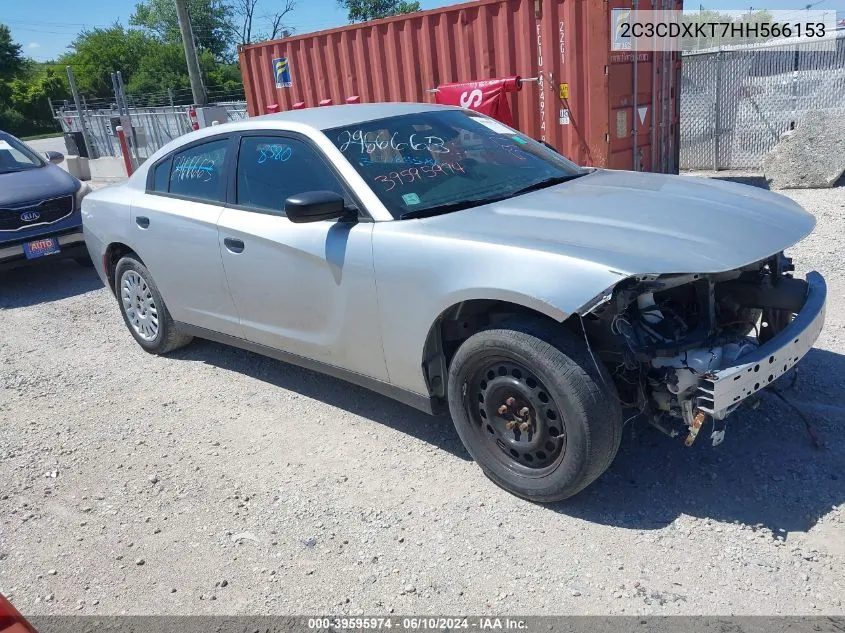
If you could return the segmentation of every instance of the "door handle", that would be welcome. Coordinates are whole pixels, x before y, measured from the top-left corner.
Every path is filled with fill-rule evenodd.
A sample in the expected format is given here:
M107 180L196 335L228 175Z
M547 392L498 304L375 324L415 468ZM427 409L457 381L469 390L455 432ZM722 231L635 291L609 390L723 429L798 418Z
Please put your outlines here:
M229 251L235 253L240 253L244 251L245 247L244 243L241 239L232 238L226 237L228 238L224 238L224 244Z
M150 224L149 218L144 216L136 216L136 223L140 228L144 229L148 229Z

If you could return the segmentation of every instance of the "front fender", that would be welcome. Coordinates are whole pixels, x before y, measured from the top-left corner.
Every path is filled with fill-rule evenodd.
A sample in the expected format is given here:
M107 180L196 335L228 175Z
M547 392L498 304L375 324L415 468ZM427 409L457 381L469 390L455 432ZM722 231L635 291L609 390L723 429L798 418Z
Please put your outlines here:
M425 395L427 390L421 363L426 340L432 325L445 310L461 302L482 299L507 302L528 308L561 322L626 277L628 273L554 253L458 239L427 236L414 222L377 223L373 236L374 265L379 295L379 314L386 362L391 384Z

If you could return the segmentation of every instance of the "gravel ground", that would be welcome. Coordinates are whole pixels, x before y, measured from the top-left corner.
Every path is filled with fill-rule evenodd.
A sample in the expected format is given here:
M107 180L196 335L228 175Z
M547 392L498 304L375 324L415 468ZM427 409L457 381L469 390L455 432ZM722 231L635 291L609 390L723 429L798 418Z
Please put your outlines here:
M164 359L145 354L125 331L114 299L91 270L60 262L5 274L0 289L0 587L25 614L429 613L620 614L845 614L845 427L845 280L840 239L845 232L845 189L788 192L818 217L817 232L792 251L800 270L815 268L826 274L830 288L827 327L803 364L791 399L810 415L826 447L813 450L800 417L771 396L757 409L731 417L725 444L714 449L705 438L689 449L640 423L627 428L619 456L601 480L573 500L552 506L530 505L493 486L469 459L447 417L433 418L356 387L249 353L201 341Z

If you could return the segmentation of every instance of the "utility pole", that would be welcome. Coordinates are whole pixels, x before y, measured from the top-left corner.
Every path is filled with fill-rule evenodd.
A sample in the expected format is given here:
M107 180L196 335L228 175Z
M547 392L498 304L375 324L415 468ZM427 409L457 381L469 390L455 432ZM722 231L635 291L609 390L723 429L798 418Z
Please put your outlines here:
M207 96L202 81L197 54L194 41L192 29L187 7L187 0L174 0L183 43L194 103L196 106L205 106L207 103Z

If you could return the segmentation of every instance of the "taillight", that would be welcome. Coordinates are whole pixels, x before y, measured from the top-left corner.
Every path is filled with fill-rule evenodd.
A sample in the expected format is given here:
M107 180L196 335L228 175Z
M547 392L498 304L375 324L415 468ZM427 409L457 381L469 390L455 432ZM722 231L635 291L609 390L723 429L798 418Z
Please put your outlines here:
M38 633L1 593L0 595L0 633Z

